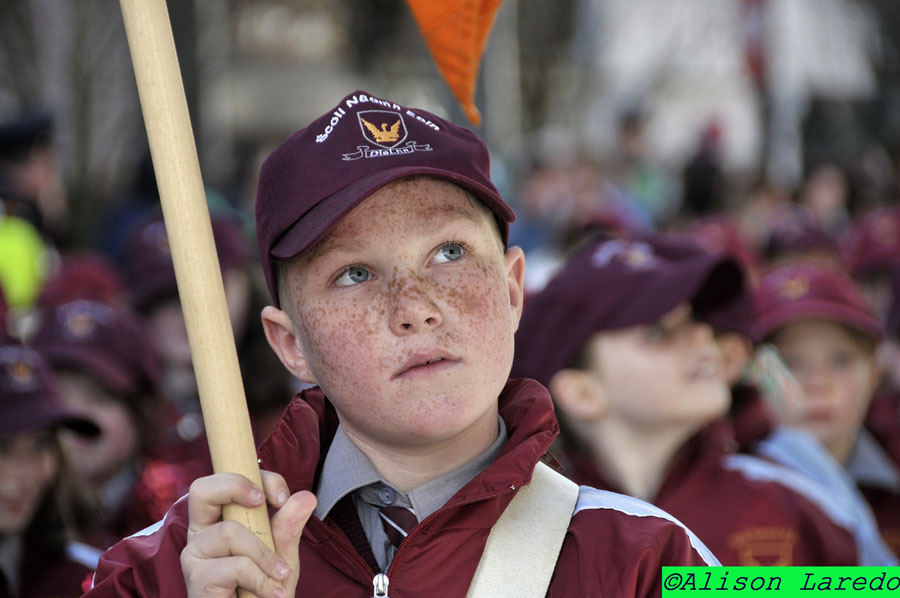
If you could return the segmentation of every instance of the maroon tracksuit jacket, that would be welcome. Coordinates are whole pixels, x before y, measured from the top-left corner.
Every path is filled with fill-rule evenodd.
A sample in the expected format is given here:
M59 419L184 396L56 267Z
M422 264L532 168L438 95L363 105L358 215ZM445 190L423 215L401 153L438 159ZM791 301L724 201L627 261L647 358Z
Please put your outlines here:
M387 572L391 598L465 596L491 527L522 485L529 483L533 468L555 439L558 429L548 391L532 380L509 381L500 398L500 412L508 427L509 439L497 460L412 531L397 552ZM596 596L661 596L661 565L703 565L717 562L700 541L662 511L635 499L583 487L548 593L549 597ZM147 596L184 597L186 592L178 558L186 537L187 501L182 499L169 512L163 522L115 545L101 559L89 597ZM316 478L337 425L336 414L319 389L311 389L294 398L271 437L258 449L263 468L283 474L292 492L315 487ZM343 528L329 516L324 521L311 517L300 543L301 576L296 596L323 598L370 598L375 572L359 554Z
M886 392L877 396L870 407L865 425L890 458L898 471L900 471L900 393L894 392L890 393ZM883 537L894 553L900 556L900 488L858 482L858 486L868 502L877 520Z
M852 532L832 521L814 501L824 498L820 486L791 470L749 455L734 454L735 444L731 430L725 422L717 422L704 429L687 442L674 458L653 503L678 518L708 546L724 565L741 566L768 565L795 566L826 566L857 565L856 546ZM576 482L600 488L612 488L601 472L590 460L578 455L569 455L567 474ZM793 487L808 491L807 497Z

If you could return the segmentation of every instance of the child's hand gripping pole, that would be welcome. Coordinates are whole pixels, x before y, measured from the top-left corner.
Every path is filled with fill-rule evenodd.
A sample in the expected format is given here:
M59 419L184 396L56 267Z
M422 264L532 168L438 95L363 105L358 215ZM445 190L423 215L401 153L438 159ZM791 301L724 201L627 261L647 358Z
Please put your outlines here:
M239 368L197 155L165 0L120 0L129 45L148 137L195 370L201 404L214 470L242 474L262 488L261 480ZM238 521L259 536L270 549L274 547L265 505L251 510L232 505L225 508L225 518Z

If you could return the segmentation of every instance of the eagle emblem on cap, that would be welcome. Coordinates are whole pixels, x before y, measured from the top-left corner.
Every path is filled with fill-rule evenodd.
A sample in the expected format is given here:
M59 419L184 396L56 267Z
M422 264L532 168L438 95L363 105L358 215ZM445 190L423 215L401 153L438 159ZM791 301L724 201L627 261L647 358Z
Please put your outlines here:
M779 294L784 298L790 300L795 300L801 298L809 292L810 282L805 276L795 276L784 281L779 288Z
M407 130L402 116L399 112L384 110L366 110L357 113L363 135L367 140L385 148L393 148L407 138Z

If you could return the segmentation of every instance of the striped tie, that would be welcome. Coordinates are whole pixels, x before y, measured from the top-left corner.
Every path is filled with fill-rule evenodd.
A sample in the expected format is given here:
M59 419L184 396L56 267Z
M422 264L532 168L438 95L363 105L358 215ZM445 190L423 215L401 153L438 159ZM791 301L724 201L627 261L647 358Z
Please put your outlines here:
M398 506L396 507L384 507L379 510L379 514L383 525L384 531L394 547L398 548L411 530L417 525L418 521L411 509L404 507Z

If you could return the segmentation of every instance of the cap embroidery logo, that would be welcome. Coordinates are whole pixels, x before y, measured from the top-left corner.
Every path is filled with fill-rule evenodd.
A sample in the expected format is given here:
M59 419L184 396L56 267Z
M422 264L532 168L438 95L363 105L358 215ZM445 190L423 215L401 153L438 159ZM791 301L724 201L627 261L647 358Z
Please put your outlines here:
M39 387L37 376L34 367L29 361L29 356L26 352L19 350L12 350L3 355L0 355L0 359L3 363L3 367L2 386L13 392L31 392Z
M779 294L784 298L790 300L796 300L806 295L809 291L810 284L808 279L803 276L795 276L784 281L779 288Z
M399 112L379 110L364 110L357 113L363 135L366 139L382 147L390 149L400 144L407 136L407 132L403 118Z
M656 257L651 246L645 243L614 240L604 244L595 251L592 262L594 266L599 268L604 267L611 263L614 259L619 258L629 269L642 270L650 268L656 262Z
M95 335L99 326L109 326L113 318L113 310L108 306L93 301L79 300L61 306L57 312L57 320L68 338L80 341L87 341Z
M371 149L369 145L357 145L357 152L342 155L343 161L349 161L365 158L372 158L413 153L417 151L431 151L431 144L419 144L411 140L407 142L408 132L404 118L400 112L387 110L363 110L356 113L362 135L365 140L379 147Z

